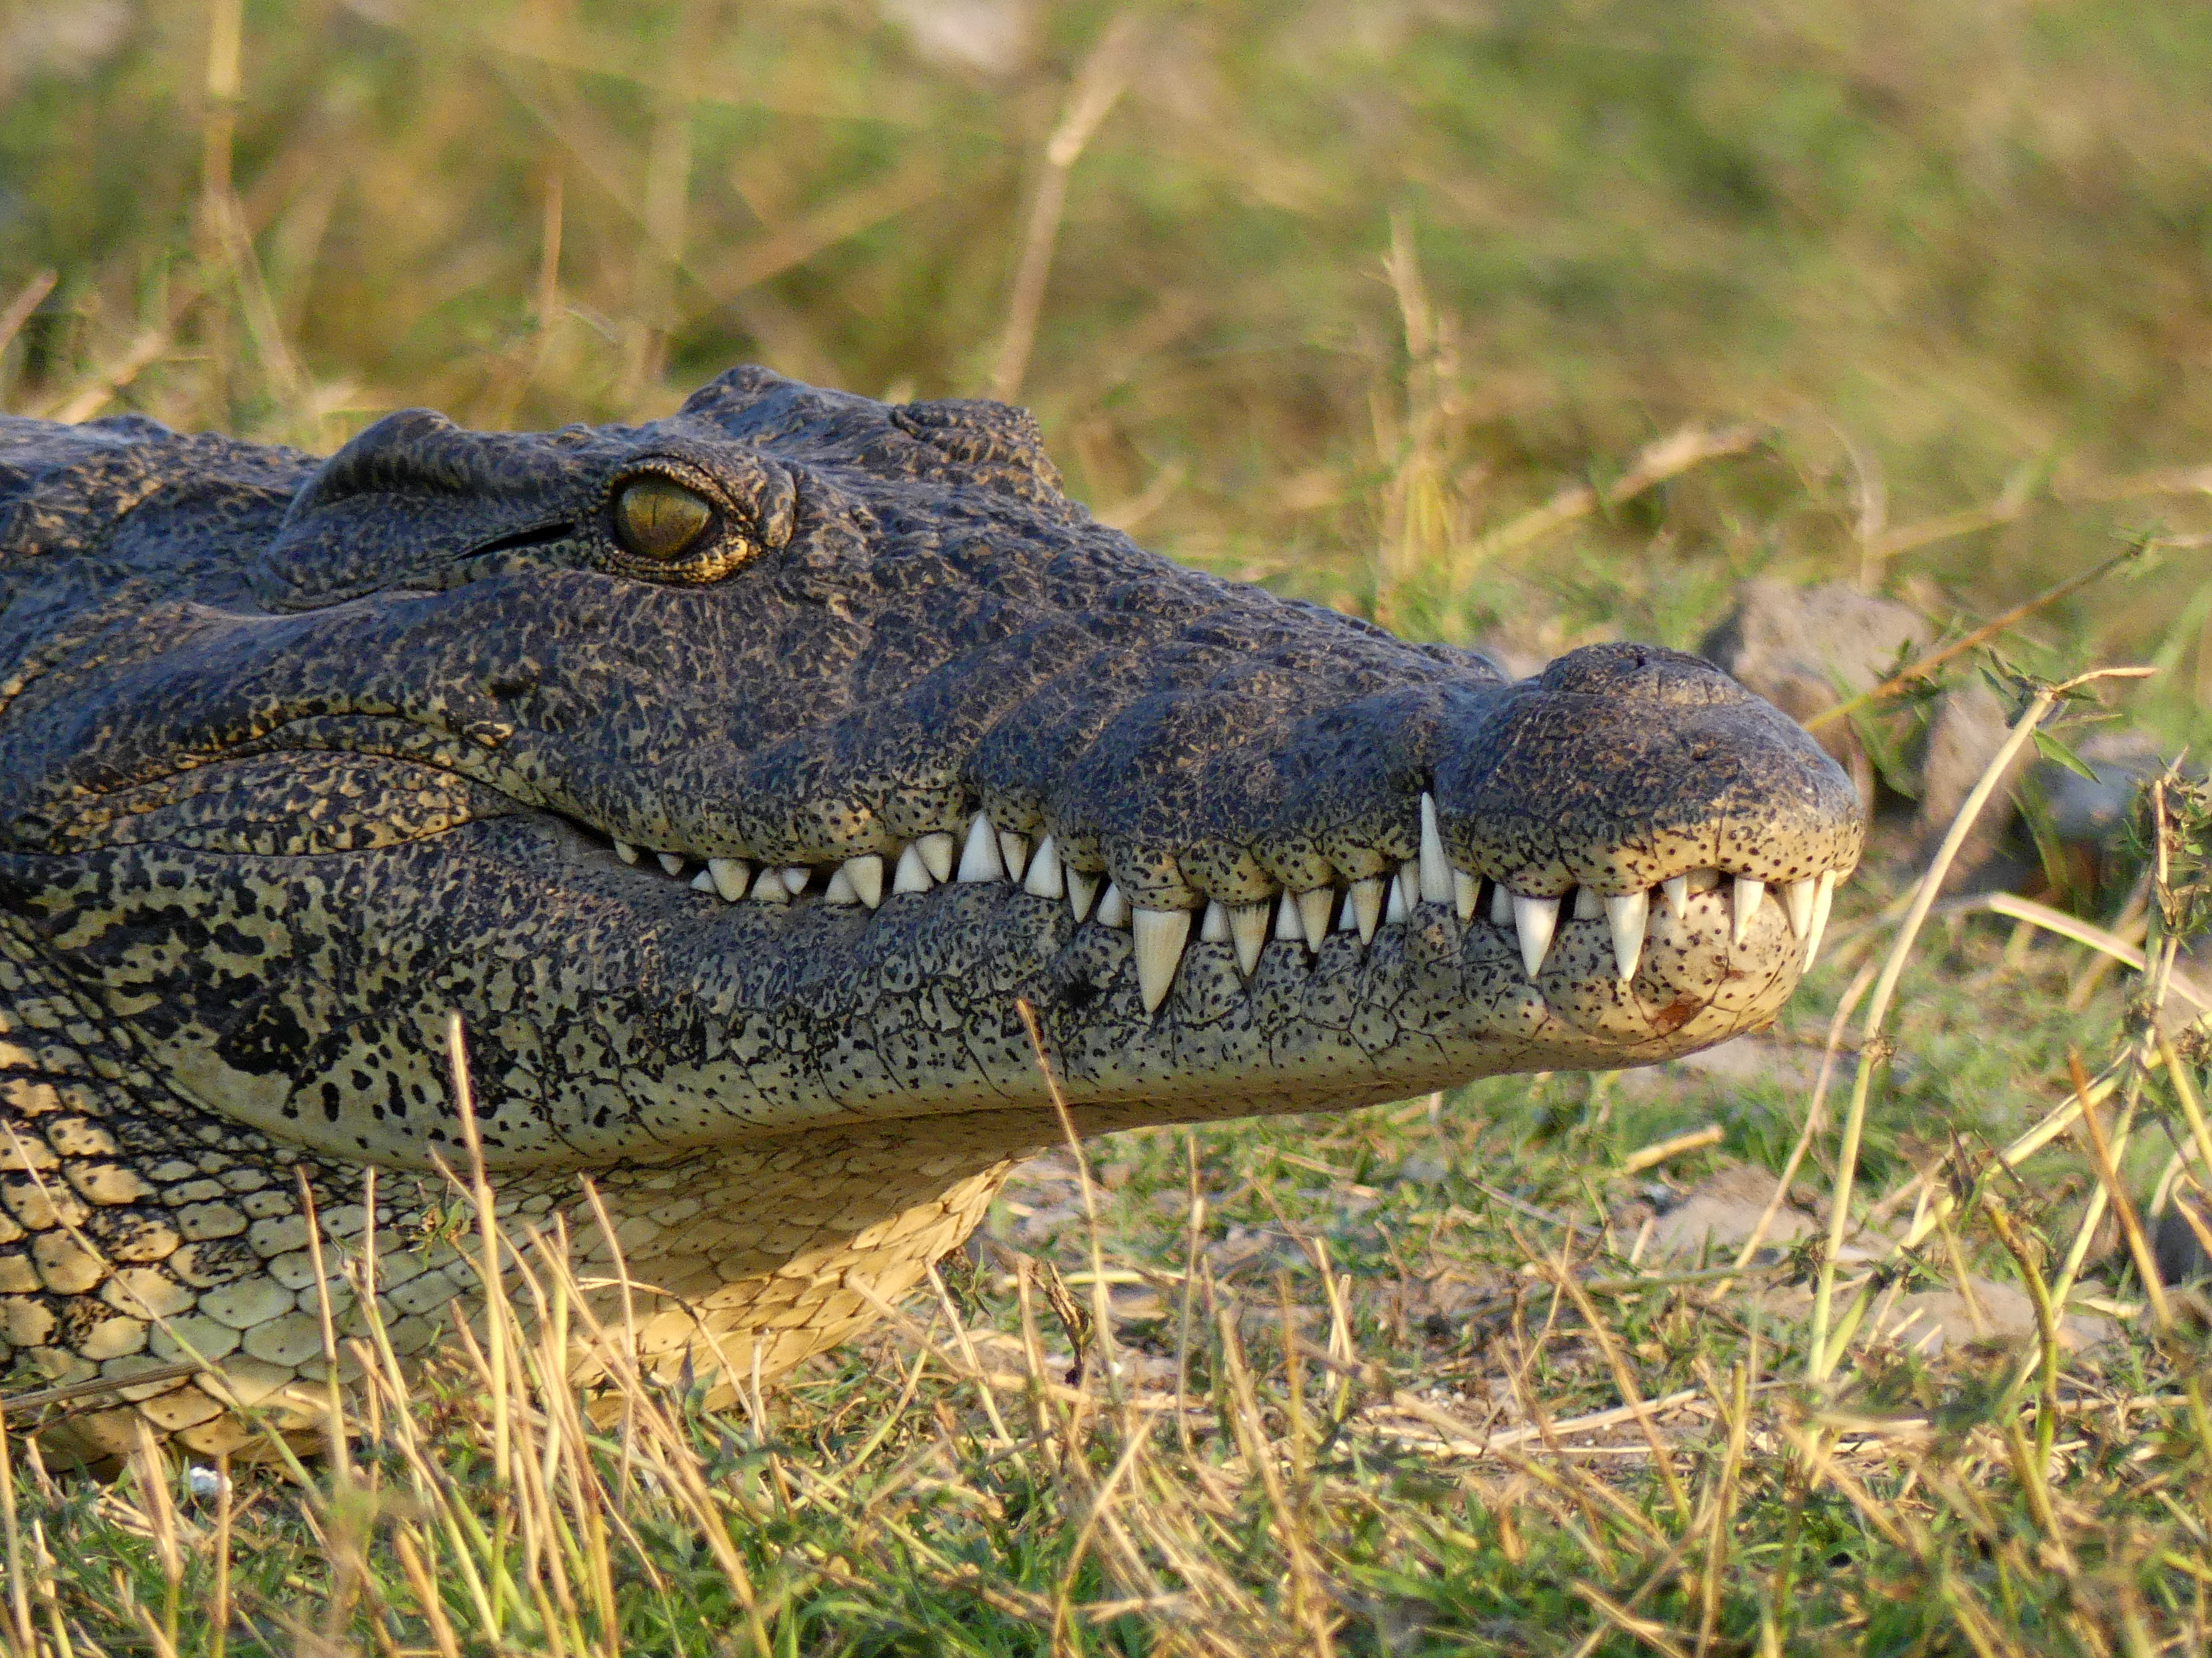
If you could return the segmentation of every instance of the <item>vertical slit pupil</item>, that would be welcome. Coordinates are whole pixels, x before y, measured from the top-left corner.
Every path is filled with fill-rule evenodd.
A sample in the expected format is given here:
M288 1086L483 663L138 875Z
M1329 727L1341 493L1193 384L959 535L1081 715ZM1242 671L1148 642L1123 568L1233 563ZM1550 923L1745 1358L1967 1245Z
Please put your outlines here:
M616 498L614 513L618 537L628 550L639 556L664 561L678 556L700 539L712 523L713 509L700 495L666 478L648 476L622 486Z

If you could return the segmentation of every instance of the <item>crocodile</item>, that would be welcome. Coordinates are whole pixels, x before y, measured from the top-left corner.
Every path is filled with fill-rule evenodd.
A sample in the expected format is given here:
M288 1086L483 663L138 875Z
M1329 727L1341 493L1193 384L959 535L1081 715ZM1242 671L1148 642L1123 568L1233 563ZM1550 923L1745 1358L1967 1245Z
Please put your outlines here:
M482 1288L441 1218L478 1167L511 1236L564 1226L587 1271L635 1290L629 1331L653 1374L775 1374L854 1333L969 1234L1014 1161L1075 1132L1364 1106L1507 1072L1643 1066L1767 1024L1796 986L1863 838L1850 781L1796 724L1701 659L1651 646L1594 645L1512 682L1484 659L1150 555L1066 497L1030 416L982 400L881 403L738 367L650 422L489 434L417 409L382 417L326 459L118 416L71 426L0 418L0 1367L106 1396L65 1424L84 1455L114 1453L143 1430L201 1455L325 1420L324 1315L370 1280L395 1354L422 1363ZM473 1102L448 1061L458 1016Z

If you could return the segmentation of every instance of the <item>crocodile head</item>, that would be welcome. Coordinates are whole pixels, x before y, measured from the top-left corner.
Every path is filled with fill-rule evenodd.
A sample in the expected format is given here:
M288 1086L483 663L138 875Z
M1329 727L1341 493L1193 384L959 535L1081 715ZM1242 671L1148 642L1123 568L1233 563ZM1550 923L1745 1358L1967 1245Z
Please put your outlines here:
M1026 416L981 402L882 404L739 369L650 425L485 435L419 410L385 418L325 461L125 422L0 427L0 938L6 970L79 1023L137 1104L100 1108L141 1136L133 1166L198 1142L321 1170L428 1168L459 1154L443 1043L450 1009L469 1029L484 1161L509 1183L774 1145L808 1163L847 1144L876 1146L884 1213L1053 1133L1045 1076L1017 1004L1033 1008L1051 1070L1084 1129L1374 1102L1506 1071L1643 1065L1765 1024L1791 991L1862 833L1850 781L1796 725L1698 659L1656 647L1595 646L1510 683L1484 659L1182 568L1142 551L1065 499Z

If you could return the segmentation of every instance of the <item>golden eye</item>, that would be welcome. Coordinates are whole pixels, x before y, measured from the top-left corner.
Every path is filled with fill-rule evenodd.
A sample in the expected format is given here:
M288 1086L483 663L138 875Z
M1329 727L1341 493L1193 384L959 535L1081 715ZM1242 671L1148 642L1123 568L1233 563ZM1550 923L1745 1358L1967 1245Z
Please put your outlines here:
M623 485L613 498L613 516L616 532L624 548L635 556L662 562L674 561L693 547L712 525L714 511L700 495L665 477L647 476Z

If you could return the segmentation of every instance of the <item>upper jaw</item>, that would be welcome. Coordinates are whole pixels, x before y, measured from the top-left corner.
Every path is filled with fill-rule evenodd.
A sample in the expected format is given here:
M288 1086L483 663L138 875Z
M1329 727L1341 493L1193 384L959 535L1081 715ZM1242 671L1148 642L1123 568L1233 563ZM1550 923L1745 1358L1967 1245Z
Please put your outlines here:
M1648 950L1678 944L1695 906L1701 925L1717 921L1739 951L1762 926L1772 935L1762 947L1793 979L1815 958L1844 864L1771 884L1742 870L1706 865L1670 871L1650 886L1611 892L1589 884L1545 895L1521 890L1538 882L1486 877L1468 870L1445 850L1433 796L1421 796L1418 852L1382 875L1329 881L1243 903L1207 899L1196 909L1134 905L1111 877L1074 870L1048 833L1036 840L975 814L965 834L934 833L908 843L895 856L870 853L832 863L757 864L738 857L698 857L615 841L602 842L606 866L665 896L684 896L687 920L708 928L732 905L785 916L817 907L894 928L916 924L930 896L949 887L1015 893L1066 907L1070 932L1086 926L1124 937L1128 982L1145 1018L1155 1017L1177 991L1180 971L1200 944L1227 947L1220 957L1249 982L1268 956L1311 965L1327 950L1366 952L1404 930L1449 923L1455 937L1502 940L1518 965L1518 977L1538 991L1560 975L1555 950L1580 936L1561 987L1578 996L1602 980L1633 987Z
M910 903L944 886L1007 887L1067 907L1070 920L1126 934L1137 1011L1150 1018L1168 1005L1193 947L1223 944L1242 980L1251 980L1269 944L1292 944L1313 956L1348 936L1364 955L1382 932L1445 916L1471 936L1487 927L1509 941L1528 983L1541 984L1555 944L1581 923L1600 924L1608 961L1584 965L1626 987L1634 984L1651 940L1682 926L1692 903L1725 903L1732 949L1745 949L1765 905L1787 926L1791 977L1817 949L1837 880L1856 863L1863 829L1849 781L1792 723L1695 659L1638 647L1600 647L1472 704L1473 718L1433 736L1431 776L1322 835L1251 835L1252 856L1224 859L1212 842L1114 836L1054 812L1064 802L992 799L944 828L896 839L880 833L848 855L751 858L724 849L608 838L609 852L645 879L690 886L700 897L695 917L710 926L717 905L805 905L911 918Z

